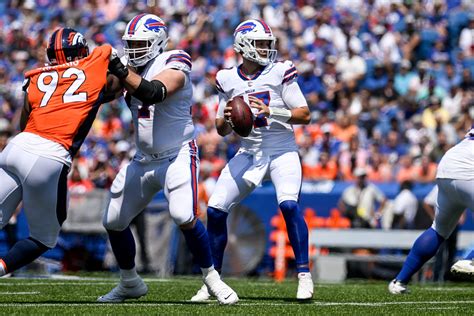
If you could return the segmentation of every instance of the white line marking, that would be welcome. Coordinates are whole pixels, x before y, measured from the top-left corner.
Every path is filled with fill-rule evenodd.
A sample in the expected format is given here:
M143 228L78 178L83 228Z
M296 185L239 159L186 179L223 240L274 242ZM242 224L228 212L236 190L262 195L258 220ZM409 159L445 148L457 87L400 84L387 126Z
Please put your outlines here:
M34 292L0 292L0 295L31 295L40 294L40 292L36 292L38 291Z
M429 305L438 304L474 304L474 301L406 301L402 302L380 302L374 303L352 302L315 302L303 305L314 305L323 307L328 306L357 306L378 307L390 305L396 305L419 304L424 305L431 304ZM67 306L76 307L82 307L91 306L96 307L120 306L143 307L147 306L151 307L168 306L179 306L192 305L190 301L183 301L183 303L171 303L167 302L155 303L124 303L120 304L108 303L67 303ZM64 302L58 302L56 303L0 303L0 307L58 307L65 308ZM283 302L281 303L237 303L237 306L301 306L301 304L296 302L295 303ZM217 301L210 304L202 303L197 303L197 305L217 305ZM447 307L444 309L448 309L451 307ZM435 309L437 307L431 307Z

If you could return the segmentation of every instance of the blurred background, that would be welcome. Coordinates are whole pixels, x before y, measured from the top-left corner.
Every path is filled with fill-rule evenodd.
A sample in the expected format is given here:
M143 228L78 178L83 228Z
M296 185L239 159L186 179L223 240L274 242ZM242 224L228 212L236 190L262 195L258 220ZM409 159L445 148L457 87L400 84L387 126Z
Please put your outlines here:
M238 151L240 138L234 134L221 138L213 124L219 99L214 85L216 72L222 68L237 65L239 60L232 48L234 28L244 19L261 17L270 25L277 38L278 60L293 60L299 73L298 82L308 102L312 116L311 125L294 127L304 175L300 202L312 235L310 243L311 264L318 279L336 281L351 277L392 279L419 231L430 226L433 215L433 200L428 194L434 186L437 164L445 152L462 138L474 120L474 2L467 0L338 0L334 1L288 0L236 1L228 0L162 0L134 1L112 0L0 0L0 152L17 132L23 97L21 89L25 71L46 64L45 48L50 34L59 26L73 27L85 35L91 48L108 42L122 52L121 37L128 21L135 15L145 12L156 14L165 20L169 29L169 49L179 48L188 52L194 61L191 76L194 89L193 113L201 162L199 193L201 215L205 221L206 202L224 165ZM58 245L28 269L50 273L84 270L117 270L101 224L101 216L108 191L116 172L134 156L133 130L130 113L123 99L103 105L87 139L75 159L69 176L70 208ZM271 183L257 189L231 215L228 222L230 234L224 271L229 275L271 276L279 280L294 274L293 254L286 239L285 229ZM143 214L135 219L133 226L138 235L137 264L141 271L163 276L196 272L180 234L167 214L167 204L162 194L158 194ZM459 233L421 274L420 279L441 281L450 277L445 268L469 246L474 246L474 224L472 212L467 212L459 224ZM27 226L20 206L18 214L0 234L0 254L4 254L14 240L28 235ZM354 195L354 186L364 182L370 193L364 199ZM370 240L381 240L377 246Z

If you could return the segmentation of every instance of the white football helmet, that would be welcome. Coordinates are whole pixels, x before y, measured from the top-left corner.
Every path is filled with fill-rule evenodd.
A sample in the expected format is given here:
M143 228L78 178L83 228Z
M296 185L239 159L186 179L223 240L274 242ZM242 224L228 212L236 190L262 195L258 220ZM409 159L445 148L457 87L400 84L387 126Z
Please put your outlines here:
M238 25L234 32L234 49L237 53L241 53L243 58L257 63L263 66L265 66L275 61L277 53L275 46L276 39L273 34L271 29L264 21L252 19L243 22ZM263 40L270 41L270 48L266 49L256 48L256 40ZM266 56L259 55L259 51L266 51Z
M168 38L166 25L158 16L150 14L141 14L134 17L127 25L122 38L125 45L124 50L128 57L128 61L129 65L136 67L144 65L149 61L163 52L167 44ZM137 43L132 42L142 42L146 45L137 47Z

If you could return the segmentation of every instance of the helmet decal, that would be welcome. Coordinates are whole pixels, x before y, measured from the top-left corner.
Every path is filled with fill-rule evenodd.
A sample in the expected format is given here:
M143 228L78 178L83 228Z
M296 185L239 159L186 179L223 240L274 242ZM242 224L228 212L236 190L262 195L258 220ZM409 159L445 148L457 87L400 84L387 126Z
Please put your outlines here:
M161 21L156 20L152 18L149 19L148 18L144 24L144 25L146 28L154 32L158 32L159 30L163 28L166 29L166 28L165 24Z
M234 37L237 33L241 32L239 33L245 34L252 30L256 27L256 24L250 21L250 22L243 23L242 25L238 26L234 33Z

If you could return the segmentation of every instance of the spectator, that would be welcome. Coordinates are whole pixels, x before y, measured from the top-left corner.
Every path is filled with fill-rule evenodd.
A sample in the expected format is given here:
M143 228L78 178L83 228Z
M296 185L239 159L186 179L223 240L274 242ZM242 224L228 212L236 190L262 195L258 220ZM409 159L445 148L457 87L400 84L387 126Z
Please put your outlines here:
M414 229L414 222L418 206L418 202L416 197L411 190L413 185L411 181L407 180L401 183L400 188L400 192L396 197L394 201L393 210L393 214L392 229Z
M350 186L344 190L341 198L338 203L338 207L351 221L353 228L374 228L378 225L378 220L381 216L381 211L385 205L386 201L385 195L374 185L366 181L367 171L363 168L358 168L353 172L357 179L356 183ZM379 207L376 211L376 203L380 204Z
M303 173L308 180L322 181L327 180L335 180L337 176L338 170L337 166L335 162L330 160L329 154L326 152L321 152L319 156L319 162L314 167L308 166L306 168L306 172L303 168Z

